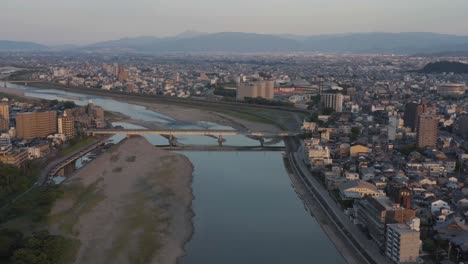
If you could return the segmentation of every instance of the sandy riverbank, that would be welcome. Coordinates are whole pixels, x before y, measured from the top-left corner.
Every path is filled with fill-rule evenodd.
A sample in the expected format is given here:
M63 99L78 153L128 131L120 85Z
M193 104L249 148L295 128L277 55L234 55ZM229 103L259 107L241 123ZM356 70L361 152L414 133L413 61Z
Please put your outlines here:
M80 240L81 244L74 263L176 263L178 258L184 254L183 248L193 232L192 220L193 214L191 207L193 197L191 188L193 167L188 159L181 155L155 148L142 137L131 137L100 156L90 164L81 170L63 185L64 197L57 201L50 215L50 232L63 234Z

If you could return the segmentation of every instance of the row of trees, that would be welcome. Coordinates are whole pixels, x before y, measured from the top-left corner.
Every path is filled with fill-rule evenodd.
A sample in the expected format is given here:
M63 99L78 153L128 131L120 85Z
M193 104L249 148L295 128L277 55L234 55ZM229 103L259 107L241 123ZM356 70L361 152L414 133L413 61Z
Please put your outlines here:
M72 246L72 241L68 240L61 236L51 235L46 231L36 232L31 236L25 237L23 233L19 231L10 229L2 229L0 232L0 262L19 264L47 264L64 263L64 259L66 256L65 252L69 250Z
M16 195L27 190L36 180L39 173L39 169L36 163L31 162L27 162L23 167L19 168L12 165L0 163L0 206L1 206L7 203L11 197Z

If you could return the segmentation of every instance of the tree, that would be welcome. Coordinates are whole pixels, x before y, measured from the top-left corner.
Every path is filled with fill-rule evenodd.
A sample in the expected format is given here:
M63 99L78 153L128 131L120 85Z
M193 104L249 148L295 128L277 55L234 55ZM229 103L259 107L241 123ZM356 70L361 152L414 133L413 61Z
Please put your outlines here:
M63 102L63 105L64 109L71 109L76 107L76 104L72 101L67 101Z
M53 107L58 105L59 103L59 101L55 99L48 102L49 103L49 107Z
M23 235L20 231L8 229L4 229L0 230L0 263L2 259L3 260L8 260L13 254L15 249L19 248Z
M23 248L14 252L14 254L12 258L12 263L17 264L48 264L50 263L47 258L47 255L43 252L39 250L24 248Z
M356 127L352 127L354 128L351 128L351 135L350 137L352 141L353 139L353 141L357 139L359 137L360 133L361 133L360 128Z

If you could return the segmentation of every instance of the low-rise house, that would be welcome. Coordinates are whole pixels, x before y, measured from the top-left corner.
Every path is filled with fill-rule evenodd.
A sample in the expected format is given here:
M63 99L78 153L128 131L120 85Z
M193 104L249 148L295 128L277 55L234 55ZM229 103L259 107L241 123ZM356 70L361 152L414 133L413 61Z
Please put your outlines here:
M362 145L357 145L350 147L350 157L352 158L356 158L360 155L367 155L369 152L369 148Z
M439 212L443 209L450 209L450 207L447 202L446 202L442 200L437 200L431 203L431 213L434 214L437 212Z

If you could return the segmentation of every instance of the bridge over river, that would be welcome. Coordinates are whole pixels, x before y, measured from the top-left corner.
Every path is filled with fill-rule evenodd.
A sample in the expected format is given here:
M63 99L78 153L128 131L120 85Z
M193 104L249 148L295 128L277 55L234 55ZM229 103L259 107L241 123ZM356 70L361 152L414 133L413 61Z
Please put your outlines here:
M230 136L241 135L254 137L258 138L263 147L263 138L291 137L300 135L305 132L299 131L285 131L277 132L255 131L223 130L172 130L168 129L164 130L133 129L89 129L85 132L90 136L107 135L124 135L128 136L137 135L159 135L167 137L169 141L170 145L175 145L175 136L180 135L199 135L206 136L217 137L219 145L222 145L223 141L224 141L223 136Z

